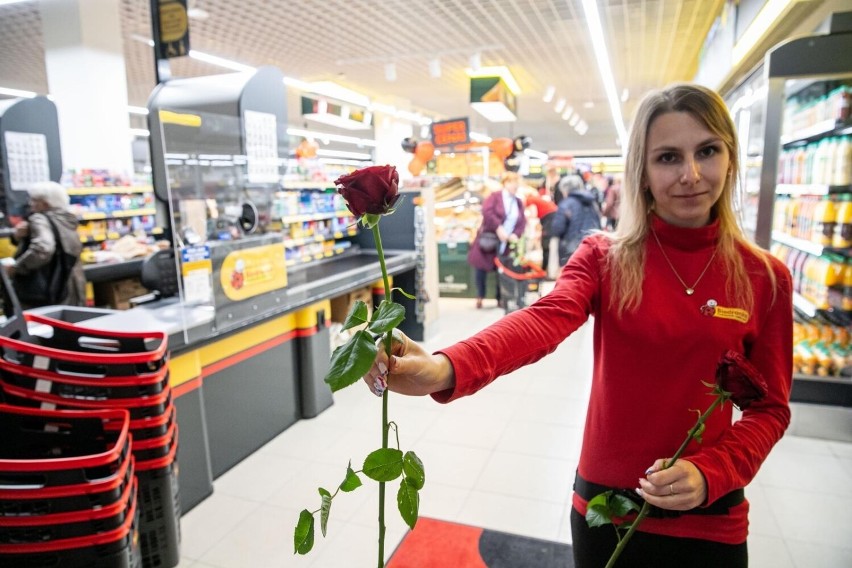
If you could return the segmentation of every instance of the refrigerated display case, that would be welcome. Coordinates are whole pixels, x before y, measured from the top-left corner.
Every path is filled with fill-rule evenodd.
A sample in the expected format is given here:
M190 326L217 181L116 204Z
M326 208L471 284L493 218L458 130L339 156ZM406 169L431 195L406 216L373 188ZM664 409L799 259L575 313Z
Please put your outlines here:
M746 204L751 198L752 208L746 218L746 228L752 228L755 241L785 262L793 275L795 328L793 401L820 405L823 418L831 407L839 407L842 423L852 425L852 374L849 331L852 320L852 209L852 125L849 106L852 99L852 59L841 55L852 53L852 13L833 14L827 33L790 40L768 52L759 78L748 86L757 101L764 97L764 104L749 105L762 117L757 130L738 108L733 108L742 139ZM748 166L759 163L759 184L755 193L755 169ZM813 422L815 435L834 435L815 427ZM745 91L730 99L742 100ZM751 131L743 137L743 126Z

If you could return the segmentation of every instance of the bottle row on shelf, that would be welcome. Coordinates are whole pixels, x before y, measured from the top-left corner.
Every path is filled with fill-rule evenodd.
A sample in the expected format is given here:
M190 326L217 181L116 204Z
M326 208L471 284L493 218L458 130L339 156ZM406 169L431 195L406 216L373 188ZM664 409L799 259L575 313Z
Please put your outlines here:
M776 242L770 248L771 253L785 263L792 275L794 292L812 304L816 310L836 310L844 312L852 312L852 260L836 254L827 253L819 256Z
M852 365L852 350L849 327L817 318L803 319L798 318L794 321L793 332L793 361L794 373L805 375L824 377L837 376L845 369Z
M804 132L815 125L826 122L844 122L849 120L852 107L852 85L837 85L826 94L817 93L812 95L812 91L806 90L804 95L788 98L784 111L782 137L792 137L798 132Z
M158 233L155 215L144 215L124 218L92 220L78 225L78 233L82 242L88 244L117 239L129 234L138 234L143 233L149 235Z
M300 191L280 191L275 193L272 203L272 219L285 219L292 217L318 215L337 214L341 216L350 215L344 199L338 193L331 191L309 191L304 190Z
M845 135L826 138L800 146L782 150L779 160L777 183L782 184L818 184L838 186L844 186L852 184L852 136Z
M790 236L844 252L852 246L852 193L840 193L820 196L809 196L777 195L773 220L773 230Z

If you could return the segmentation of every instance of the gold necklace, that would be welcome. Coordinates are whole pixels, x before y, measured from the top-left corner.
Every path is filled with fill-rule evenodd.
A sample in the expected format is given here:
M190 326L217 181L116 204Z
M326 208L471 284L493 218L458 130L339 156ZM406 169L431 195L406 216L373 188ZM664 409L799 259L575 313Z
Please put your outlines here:
M718 249L714 249L713 253L702 271L695 282L692 286L688 286L681 277L673 265L666 253L655 231L652 228L651 231L664 258L670 267L675 276L684 288L685 293L689 296L693 295L695 291L695 288L706 273L715 257Z

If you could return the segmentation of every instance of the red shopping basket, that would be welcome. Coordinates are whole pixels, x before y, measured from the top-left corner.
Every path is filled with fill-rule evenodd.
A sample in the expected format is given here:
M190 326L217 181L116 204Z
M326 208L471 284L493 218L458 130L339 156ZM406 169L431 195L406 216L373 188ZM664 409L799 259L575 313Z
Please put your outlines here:
M0 544L0 568L141 568L141 558L139 550L138 526L139 520L136 495L134 491L122 523L118 528L95 534L34 543Z
M525 261L515 264L509 262L503 263L499 257L494 260L498 274L498 284L500 288L500 302L506 313L525 307L541 296L541 282L546 276L546 271L533 262Z
M36 314L27 313L22 316L27 323L44 326L45 333L50 330L50 335L33 337L30 341L0 334L0 352L7 363L73 376L104 377L123 377L149 374L159 370L167 363L167 335L160 331L141 332L117 332L80 328L76 325Z
M53 486L38 488L22 488L5 486L0 489L0 517L22 517L38 515L45 515L105 507L119 501L127 488L133 483L135 470L133 455L124 460L116 473L107 477L78 484Z
M123 461L129 458L130 439L128 412L121 409L103 409L96 411L67 412L51 410L32 409L0 404L0 430L5 434L0 440L0 489L38 489L51 486L80 484L110 477L120 470Z

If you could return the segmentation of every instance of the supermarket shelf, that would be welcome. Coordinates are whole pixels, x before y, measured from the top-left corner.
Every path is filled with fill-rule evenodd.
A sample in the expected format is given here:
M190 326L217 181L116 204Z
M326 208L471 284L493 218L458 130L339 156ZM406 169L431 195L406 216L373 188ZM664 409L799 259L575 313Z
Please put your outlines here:
M806 315L812 318L816 316L817 310L816 306L811 302L802 296L798 293L794 291L793 294L793 303L794 307L798 309Z
M777 184L775 194L792 195L824 195L840 193L847 193L852 192L852 186L846 185L839 186L822 184Z
M285 248L291 248L307 244L318 242L323 242L329 240L342 238L346 236L353 236L357 235L357 229L352 228L344 232L339 231L332 233L328 233L318 234L306 237L299 238L285 239L284 244Z
M152 208L148 209L141 209L121 211L103 212L85 212L77 215L78 219L85 221L121 218L154 215L156 214L156 210Z
M320 190L334 190L336 187L333 182L327 181L286 181L282 184L284 189L293 190L309 189Z
M132 231L130 232L122 233L114 232L102 233L94 235L80 235L80 241L85 244L92 244L102 242L108 240L117 240L129 234L135 233ZM150 236L155 236L162 235L164 231L159 226L144 232Z
M153 186L107 186L103 187L73 187L67 189L67 195L72 196L100 195L115 194L148 193L153 192Z
M808 253L817 256L821 256L826 247L813 242L791 236L785 233L777 231L772 231L772 239L777 242Z
M277 220L284 224L288 224L336 218L345 217L352 217L351 213L348 211L336 211L334 212L309 214L301 215L285 216L275 220Z
M286 260L286 266L290 267L300 265L333 257L341 254L348 250L352 250L350 246L335 246L333 249L313 254L303 255L299 257Z
M830 376L826 377L798 374L794 374L790 401L795 402L803 402L833 406L852 407L852 377L846 377Z
M845 249L828 247L806 240L794 237L782 232L776 231L772 231L772 239L777 242L808 253L815 256L821 256L824 252L850 257L850 249Z
M786 146L792 144L809 142L823 137L827 135L841 135L849 133L852 129L852 124L845 122L830 119L815 124L805 129L798 131L786 136L781 136L781 144Z

